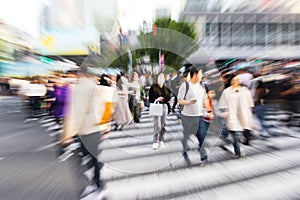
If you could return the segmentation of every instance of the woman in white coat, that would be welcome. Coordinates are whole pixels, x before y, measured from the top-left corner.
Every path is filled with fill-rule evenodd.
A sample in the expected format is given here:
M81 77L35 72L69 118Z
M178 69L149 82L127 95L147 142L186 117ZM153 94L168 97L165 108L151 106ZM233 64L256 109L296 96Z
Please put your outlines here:
M224 111L221 116L226 117L226 125L229 132L231 134L234 141L234 144L233 144L236 157L239 158L241 155L237 134L239 132L243 132L246 138L245 143L249 143L249 131L253 129L253 120L252 109L254 105L251 93L247 87L241 85L239 80L237 76L234 76L231 81L231 86L224 90L222 94L218 105L219 109L223 109Z
M113 130L122 130L125 124L127 124L133 121L133 117L131 112L129 108L128 101L128 90L127 85L122 77L123 74L120 75L122 76L118 75L117 80L116 86L118 95L117 98L116 106L114 114L114 119L116 123L115 125L115 129Z

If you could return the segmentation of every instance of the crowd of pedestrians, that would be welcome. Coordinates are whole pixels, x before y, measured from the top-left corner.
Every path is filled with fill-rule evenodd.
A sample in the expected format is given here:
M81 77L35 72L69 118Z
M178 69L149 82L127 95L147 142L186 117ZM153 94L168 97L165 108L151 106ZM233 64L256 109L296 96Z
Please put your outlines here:
M94 177L91 184L81 195L84 196L95 191L101 191L104 187L99 173L103 165L96 157L102 151L98 147L111 131L122 131L124 127L140 123L141 112L144 107L148 108L151 103L162 104L163 112L162 116L152 116L153 134L152 149L156 150L164 146L164 135L166 131L166 119L169 113L175 113L183 128L182 147L182 154L185 160L190 164L188 140L192 137L196 137L198 142L199 157L201 161L201 167L209 164L209 157L205 142L210 124L213 120L223 119L225 122L219 136L223 141L228 141L228 135L231 135L236 159L242 157L240 142L245 145L251 145L251 141L257 133L263 137L269 137L273 135L267 131L266 126L263 122L264 115L269 107L279 106L291 112L291 122L299 101L299 72L286 74L272 72L273 76L266 76L270 70L270 66L261 66L259 73L254 73L248 68L230 70L226 69L221 71L221 88L213 89L211 78L202 70L190 65L185 67L181 70L172 72L167 74L161 73L154 75L150 72L140 74L136 72L128 74L118 69L108 69L102 74L92 74L87 67L79 71L28 80L19 86L19 93L30 105L29 117L24 122L34 121L37 113L55 117L55 124L49 128L62 131L58 138L61 145L60 156L64 155L66 147L76 141L80 141L82 157L91 156L89 165L94 167ZM283 83L283 88L276 92L273 85ZM287 99L290 104L285 104Z

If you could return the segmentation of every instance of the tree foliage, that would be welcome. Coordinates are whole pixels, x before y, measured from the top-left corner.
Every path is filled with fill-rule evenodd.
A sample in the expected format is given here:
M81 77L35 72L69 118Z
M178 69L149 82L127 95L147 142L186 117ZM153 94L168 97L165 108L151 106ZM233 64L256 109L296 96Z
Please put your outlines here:
M159 52L164 55L165 65L172 67L176 69L179 69L184 60L194 52L197 50L197 33L194 25L189 23L183 22L177 22L169 18L161 18L156 20L154 24L157 26L156 34L152 33L141 33L139 37L140 42L142 47L147 46L157 47L159 48L144 49L144 54L150 55L150 59L151 63L159 63Z

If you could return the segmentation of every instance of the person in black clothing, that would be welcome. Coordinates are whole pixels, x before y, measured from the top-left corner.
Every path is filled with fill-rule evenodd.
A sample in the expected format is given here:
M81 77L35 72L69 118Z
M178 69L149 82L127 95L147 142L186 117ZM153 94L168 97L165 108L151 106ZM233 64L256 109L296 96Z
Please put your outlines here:
M171 91L171 95L174 96L174 102L172 106L172 112L176 113L175 112L175 109L178 102L178 101L177 97L180 84L181 80L180 81L181 77L177 76L180 74L177 75L178 71L177 73L176 71L172 73L172 77L170 79L169 87Z
M161 116L155 116L153 117L154 123L154 129L153 134L154 132L153 142L153 146L152 146L154 150L158 149L159 147L164 145L163 141L163 137L165 132L165 125L168 108L167 104L168 104L171 97L171 93L169 89L165 86L164 87L165 79L164 74L160 73L162 74L159 74L157 80L157 84L153 84L150 89L149 92L149 99L150 103L158 102L163 105L163 115Z

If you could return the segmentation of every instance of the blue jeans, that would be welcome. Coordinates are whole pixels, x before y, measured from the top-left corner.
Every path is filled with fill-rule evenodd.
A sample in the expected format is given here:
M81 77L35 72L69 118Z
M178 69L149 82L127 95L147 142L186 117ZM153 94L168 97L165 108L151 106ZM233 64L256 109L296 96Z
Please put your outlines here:
M224 124L221 135L226 138L230 132L231 135L233 140L233 144L235 155L241 155L240 149L239 142L237 135L238 132L234 131L231 131L227 130L226 126Z
M187 150L187 141L190 136L190 135L194 134L197 138L199 143L199 148L201 159L202 161L208 159L207 153L204 147L204 142L207 132L209 126L209 122L206 122L203 118L202 116L188 116L182 115L182 120L183 132L184 136L182 140L183 150L185 154Z
M207 134L208 128L210 123L204 120L204 119L201 115L199 118L199 122L198 129L196 135L197 138L199 143L199 148L201 159L201 161L206 160L208 160L207 152L204 146L204 141Z

